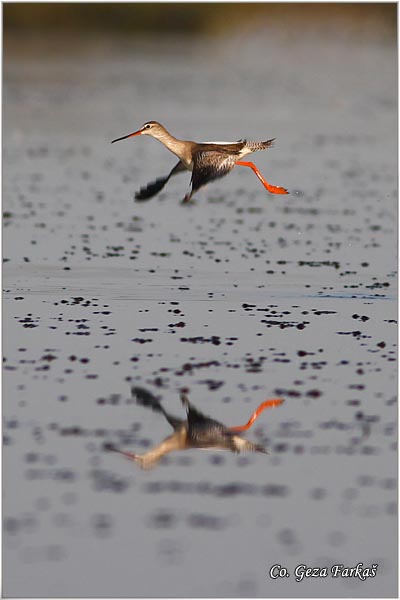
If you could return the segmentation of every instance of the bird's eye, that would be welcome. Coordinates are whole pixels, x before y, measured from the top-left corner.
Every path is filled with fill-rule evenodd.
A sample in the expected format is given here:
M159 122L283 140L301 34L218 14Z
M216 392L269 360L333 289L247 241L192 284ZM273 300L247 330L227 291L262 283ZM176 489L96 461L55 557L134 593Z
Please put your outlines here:
M150 129L151 127L151 125L150 124L146 124L145 127L145 129Z

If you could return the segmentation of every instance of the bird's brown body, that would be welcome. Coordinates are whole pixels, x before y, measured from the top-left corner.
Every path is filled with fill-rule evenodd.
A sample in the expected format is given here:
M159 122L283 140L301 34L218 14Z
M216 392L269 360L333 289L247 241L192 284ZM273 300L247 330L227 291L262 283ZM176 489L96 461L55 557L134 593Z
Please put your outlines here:
M112 142L143 134L149 135L160 141L164 146L179 158L179 162L175 165L168 175L157 179L139 190L134 197L138 200L147 200L157 194L165 185L173 175L188 170L192 172L191 182L192 186L190 193L186 195L183 201L187 202L198 189L207 183L228 174L237 165L247 166L251 168L269 192L277 194L288 194L287 190L280 186L273 186L266 181L253 163L240 161L243 157L256 151L267 149L273 145L273 139L261 142L242 140L235 142L211 142L199 143L191 141L180 140L171 135L164 126L154 120L144 124L140 130L117 139Z
M141 468L150 470L165 455L173 451L195 448L208 448L223 449L238 453L244 451L267 453L267 451L262 445L248 441L236 433L250 428L253 423L264 409L281 404L284 400L280 399L269 400L262 403L252 415L249 422L245 425L229 428L218 421L204 415L191 404L186 395L182 395L181 399L187 411L187 419L183 420L172 416L164 410L157 398L143 388L133 387L132 392L138 403L149 407L158 412L162 412L174 430L174 433L166 438L159 444L147 452L140 455L119 450L117 451L138 463Z

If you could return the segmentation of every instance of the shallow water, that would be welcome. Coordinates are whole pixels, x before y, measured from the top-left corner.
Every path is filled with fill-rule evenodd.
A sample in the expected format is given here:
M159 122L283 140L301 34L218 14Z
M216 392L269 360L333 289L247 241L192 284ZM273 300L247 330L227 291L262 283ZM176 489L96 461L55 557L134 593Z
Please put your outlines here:
M5 54L3 219L4 437L4 594L13 597L80 596L380 597L397 595L397 408L396 137L396 47L367 42L264 35L260 34L202 46L184 40L158 45L139 42L87 44L77 57ZM254 161L269 181L290 188L290 196L268 196L252 173L240 169L202 190L191 205L181 206L190 176L173 179L159 197L145 203L133 203L133 191L171 168L174 158L151 139L132 140L111 146L108 141L156 118L179 136L198 139L278 138L274 150L254 156ZM173 414L183 414L178 391L186 386L196 407L229 425L243 423L266 397L282 396L286 403L262 415L247 436L269 446L269 456L190 451L171 455L155 470L144 473L126 459L103 449L110 443L131 451L143 451L170 433L162 417L134 404L128 393L132 382L154 391ZM353 566L378 564L377 576L363 582L355 578L311 578L295 583L294 566ZM291 577L272 580L267 573L274 563L286 566Z

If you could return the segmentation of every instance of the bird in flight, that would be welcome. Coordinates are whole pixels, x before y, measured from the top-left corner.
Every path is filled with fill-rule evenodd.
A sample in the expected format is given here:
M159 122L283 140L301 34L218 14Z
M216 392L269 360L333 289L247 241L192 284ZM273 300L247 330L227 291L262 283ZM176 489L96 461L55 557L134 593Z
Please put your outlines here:
M188 202L194 193L207 183L226 175L237 165L248 167L253 171L266 189L273 194L289 194L285 188L268 183L253 163L240 160L251 153L269 148L273 145L274 138L263 142L240 140L236 142L211 142L199 143L191 141L180 140L171 135L164 126L155 121L148 121L139 130L115 139L111 143L139 135L149 135L158 140L169 150L180 159L166 177L160 177L141 188L135 195L135 200L142 201L150 199L162 190L171 177L181 172L188 170L192 172L191 183L191 191L184 197L183 202Z

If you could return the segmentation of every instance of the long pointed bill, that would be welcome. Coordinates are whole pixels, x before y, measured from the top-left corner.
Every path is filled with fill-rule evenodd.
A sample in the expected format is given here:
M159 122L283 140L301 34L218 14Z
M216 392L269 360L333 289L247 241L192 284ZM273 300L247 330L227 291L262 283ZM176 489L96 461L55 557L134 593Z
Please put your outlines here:
M117 449L115 449L116 452L128 458L128 459L136 461L137 459L137 455L133 453Z
M113 140L111 143L112 143L126 139L131 137L136 136L142 133L142 130L139 130L135 132L121 137Z

